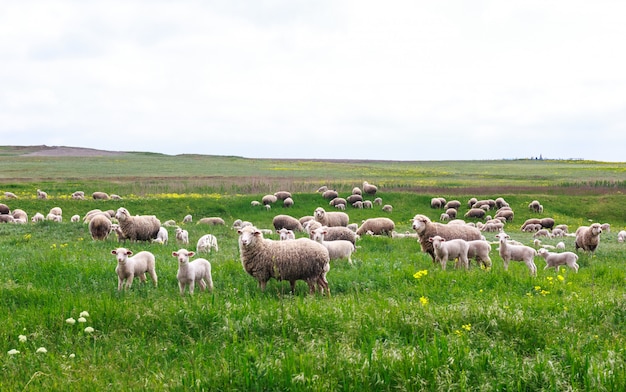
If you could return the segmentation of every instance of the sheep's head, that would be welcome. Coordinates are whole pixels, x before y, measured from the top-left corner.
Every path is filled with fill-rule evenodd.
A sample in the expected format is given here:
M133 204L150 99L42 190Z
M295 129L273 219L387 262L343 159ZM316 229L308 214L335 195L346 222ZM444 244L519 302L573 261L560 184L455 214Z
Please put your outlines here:
M436 235L438 236L431 237L427 240L432 243L434 248L441 248L441 244L446 241L445 239L440 236Z
M172 256L177 258L179 264L183 264L188 263L189 259L189 257L193 257L196 253L192 251L189 251L183 248L184 249L181 249L176 252L172 252Z
M417 214L413 219L413 223L412 226L415 231L419 234L423 233L425 230L427 225L431 222L429 218L424 215Z
M117 219L120 221L122 221L126 220L126 218L130 216L130 215L129 211L125 208L124 207L120 207L116 212L115 217Z
M510 239L510 236L504 232L502 231L496 235L495 236L500 242L504 242L508 239Z
M590 229L593 236L598 236L602 233L602 229L600 224L599 223L595 223L590 226Z
M119 263L123 263L127 260L128 256L132 256L133 252L127 249L123 248L118 248L111 251L111 254L115 255L118 262Z
M249 246L254 243L257 238L262 239L263 237L262 233L259 230L252 226L248 226L238 230L239 238L239 244L242 246Z
M319 207L314 211L315 220L321 220L323 219L325 215L325 211L323 208Z

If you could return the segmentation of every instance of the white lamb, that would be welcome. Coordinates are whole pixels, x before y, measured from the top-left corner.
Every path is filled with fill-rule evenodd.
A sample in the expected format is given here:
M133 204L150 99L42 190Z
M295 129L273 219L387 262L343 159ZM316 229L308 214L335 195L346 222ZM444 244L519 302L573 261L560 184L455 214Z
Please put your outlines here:
M312 237L311 239L323 245L328 251L330 260L335 260L344 258L348 259L349 264L352 264L351 254L355 251L355 247L353 243L347 240L341 240L325 241L324 238L328 231L328 227L324 226L312 231Z
M39 212L37 212L31 219L32 222L41 222L45 220L45 217Z
M182 223L191 223L192 221L192 215L188 214L189 215L186 215L183 219Z
M566 265L577 272L580 266L577 264L578 256L575 252L566 252L558 253L550 252L546 249L542 248L538 250L539 256L543 257L547 263L543 270L554 267L557 272L560 265Z
M211 272L211 265L208 260L201 258L196 259L190 262L189 258L195 255L194 251L189 251L185 249L181 249L178 251L171 254L177 258L179 265L177 275L179 286L180 294L183 295L185 291L185 287L188 286L190 295L193 295L195 285L197 282L203 292L208 287L211 292L214 287Z
M446 240L442 237L437 235L428 239L428 241L432 243L435 255L435 260L440 262L443 270L446 270L446 265L449 260L459 259L459 263L457 266L461 265L467 269L469 267L468 254L469 246L466 240L456 239Z
M626 239L626 232L625 230L621 230L618 234L617 236L617 240L619 243L623 243Z
M534 248L524 245L516 245L506 242L511 237L504 232L501 232L495 236L499 241L499 253L504 263L504 268L507 272L509 263L511 260L524 262L529 269L532 276L536 276L537 272L537 268L534 262L534 258L537 254L537 252Z
M279 230L277 230L277 234L279 234L279 238L281 241L288 240L293 240L295 239L295 235L294 231L283 227Z
M133 252L125 248L118 248L110 252L117 257L118 264L115 270L118 276L118 291L122 290L125 281L125 289L129 289L131 288L134 277L139 277L142 283L146 281L146 273L149 273L156 288L157 285L157 276L155 270L155 257L151 252L145 251L140 251L133 257Z
M189 244L189 236L188 231L179 227L177 227L175 231L176 240L182 243L183 244Z
M167 244L169 239L169 234L166 228L164 227L160 227L156 239L153 239L153 243L154 242L162 244Z
M217 239L214 235L210 234L205 234L199 238L197 242L196 253L204 252L206 253L210 253L212 248L216 251L218 251L218 243Z

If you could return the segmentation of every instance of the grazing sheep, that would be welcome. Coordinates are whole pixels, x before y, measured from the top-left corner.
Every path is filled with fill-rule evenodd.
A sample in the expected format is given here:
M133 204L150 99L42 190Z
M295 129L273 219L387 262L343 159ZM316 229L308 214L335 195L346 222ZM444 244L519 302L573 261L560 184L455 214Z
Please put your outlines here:
M485 217L486 213L484 209L480 208L475 208L473 207L464 214L465 219L466 218L478 218L480 219Z
M290 197L288 197L283 200L283 207L288 208L292 207L294 204L294 200Z
M289 230L301 232L303 228L299 220L289 215L276 215L273 219L272 223L275 229L278 230L285 228Z
M37 189L37 199L47 199L48 197L47 193L46 192L39 189Z
M430 203L430 207L434 209L438 209L443 208L444 204L445 205L440 198L436 197L435 197L433 198L432 198Z
M449 219L456 219L457 215L457 209L453 208L448 208L445 213L451 218Z
M14 193L7 191L5 192L4 193L4 197L8 199L17 199L18 197Z
M14 223L15 220L12 215L8 214L0 214L0 223Z
M85 196L84 191L76 191L72 193L71 198L75 200L85 200Z
M202 218L196 223L198 224L217 225L225 225L225 220L219 217L204 217L206 218Z
M535 238L540 237L544 237L551 238L552 236L550 232L546 229L541 229L539 230L533 234L534 239Z
M504 207L509 207L509 205L502 197L498 197L495 201L495 205L497 209L500 209Z
M356 230L358 230L358 224L356 223L353 223L349 224L345 227L348 229L355 233L356 233Z
M95 200L109 200L110 198L110 197L107 193L103 192L93 192L92 194L92 198Z
M566 232L559 228L554 228L551 233L552 237L556 238L560 237L564 237L568 234Z
M362 196L362 195L357 194L353 194L347 197L346 198L347 203L348 203L352 204L358 201L362 201L361 202L364 200Z
M575 248L576 252L579 248L584 251L588 251L593 255L599 244L600 240L600 236L602 233L602 229L600 223L594 223L589 226L583 226L579 227L576 231Z
M328 190L328 187L326 186L320 186L317 190L316 192L318 193L322 193Z
M481 233L477 228L464 224L442 224L437 222L433 222L425 215L418 214L414 217L412 226L418 236L422 251L428 253L435 262L435 255L432 243L428 240L432 237L439 236L447 240L458 239L462 239L466 241L479 240L481 239Z
M169 227L174 226L176 226L176 222L173 220L168 220L163 223L163 226Z
M277 230L277 234L279 234L279 240L283 241L286 240L294 240L295 238L295 233L291 230L284 228L279 229L281 230Z
M351 242L353 245L356 244L357 235L356 232L347 227L340 226L330 227L325 226L325 233L324 237L325 241L345 240ZM318 223L320 222L315 222L319 225L311 226L309 233L311 239L313 239L312 231L319 229L322 225Z
M486 223L479 228L482 232L498 232L504 229L504 224L500 221L495 221L493 220Z
M124 238L133 241L150 241L156 238L161 225L159 220L154 215L132 216L126 208L121 207L116 211L115 218L119 221L119 226Z
M265 210L267 211L271 210L271 205L269 204L265 204L267 205L264 205Z
M385 212L391 213L393 210L393 209L392 205L388 204L386 204L382 207L382 211Z
M328 228L324 226L313 231L311 235L311 239L323 245L328 251L330 260L335 260L344 258L348 259L349 264L352 264L351 256L355 249L354 243L350 242L351 241L336 239L338 240L326 241L325 236L327 233Z
M50 209L49 214L57 215L58 216L62 216L62 209L59 207L54 207Z
M543 207L538 200L534 200L530 202L528 206L529 210L533 212L539 213L543 212Z
M158 230L157 237L152 241L157 242L163 244L168 244L169 238L169 233L166 227L160 227L159 232Z
M262 203L265 205L269 205L275 203L278 199L276 196L267 194L269 195L262 196Z
M205 234L198 239L196 248L196 252L199 253L204 252L209 254L213 248L216 252L219 250L217 238L211 234Z
M537 251L532 247L524 245L515 245L506 241L511 237L504 232L501 232L495 236L499 241L499 253L504 263L504 267L505 271L508 271L508 265L511 260L524 262L530 271L532 276L536 276L537 272L537 268L534 262L534 258L537 254Z
M486 268L490 268L492 264L489 254L491 250L491 246L489 242L484 240L473 240L471 241L467 241L468 247L468 260L473 259L480 265L484 266Z
M175 231L175 237L177 241L182 243L186 245L189 244L189 236L188 231L179 227L177 227Z
M373 202L374 205L382 205L382 198L378 197L376 197Z
M0 204L0 215L7 215L11 213L10 208L5 204Z
M445 204L443 208L447 210L448 209L453 209L457 210L460 208L461 204L462 203L458 200L452 200L445 203Z
M446 213L442 213L441 215L440 213L440 221L445 222L445 221L449 221L450 219L450 215Z
M45 220L45 218L42 213L37 212L31 219L31 220L33 223L37 222L41 222Z
M604 223L600 225L603 232L604 233L610 233L610 231L611 225L608 223Z
M111 194L110 196L111 200L122 200L122 197L116 194Z
M70 219L70 221L74 223L79 222L80 222L80 216L77 214L73 215Z
M322 197L325 199L331 200L338 197L338 192L334 190L327 190L323 192Z
M277 199L278 200L284 201L285 200L288 198L292 198L292 194L290 192L286 191L279 191L275 193L274 194L274 195Z
M346 213L342 212L326 212L322 207L318 207L313 213L314 219L324 226L332 227L335 226L347 226L349 222L349 217Z
M48 213L46 216L46 220L47 220L55 222L62 222L62 215L57 215L52 213Z
M497 212L496 211L495 218L503 218L507 221L509 222L513 221L514 217L514 211L510 209L504 209L500 208Z
M557 243L555 247L556 249L563 250L565 249L565 243L561 241Z
M337 209L343 211L345 211L346 207L346 205L344 204L338 204L334 207Z
M141 251L133 256L133 252L125 248L118 248L111 251L111 254L115 255L118 263L115 270L118 277L118 291L122 290L125 281L125 289L129 289L131 288L134 277L139 277L142 283L146 281L146 273L150 274L150 275L156 288L158 281L155 269L155 257L151 252L145 251Z
M341 205L345 206L347 204L347 200L345 198L337 197L331 200L330 201L328 205L338 207L336 206Z
M262 291L265 291L266 284L269 279L286 280L290 282L291 292L295 294L295 284L297 280L303 280L308 284L310 293L314 294L316 283L322 292L326 291L331 296L326 275L330 267L328 250L322 245L307 238L302 238L290 241L275 241L264 239L262 233L256 228L250 226L238 230L240 254L242 265L245 271L257 280Z
M577 263L578 255L573 252L566 252L558 253L550 252L546 249L542 248L538 250L538 254L545 259L546 263L544 270L553 267L558 273L559 266L566 265L570 268L578 272L579 266Z
M352 194L362 195L363 192L362 191L359 187L354 187L352 190Z
M386 235L391 236L391 232L395 230L395 223L391 219L383 217L376 218L370 218L364 221L359 228L356 233L357 235L361 236L370 231L375 235Z
M368 209L374 208L373 207L373 203L369 200L364 200L363 203L363 208Z
M14 209L11 214L14 219L13 223L19 224L23 224L28 222L28 216L26 212L24 210L20 209Z
M251 206L258 206L262 205L262 203L256 200L252 200L254 201L251 201Z
M357 201L353 203L352 204L352 205L354 208L361 209L363 208L363 202L361 201Z
M191 223L193 218L191 214L188 214L183 218L182 223Z
M376 194L378 189L376 185L370 184L366 181L364 181L363 184L363 192L366 194L370 195L374 195Z
M478 202L477 198L473 197L469 199L467 204L470 209L474 206L474 204Z
M89 231L93 240L98 240L102 241L106 239L111 231L111 227L112 223L108 215L103 213L101 213L93 216L88 225Z
M447 269L446 268L447 261L457 259L459 260L459 264L467 269L469 267L468 254L468 245L465 240L459 239L446 240L440 236L429 237L428 241L433 245L435 256L435 260L441 264L443 270Z
M622 231L618 232L617 240L619 243L623 243L626 239L626 231L624 230L620 230Z
M190 295L194 295L194 288L196 283L199 285L202 291L208 289L213 292L214 287L211 272L211 265L209 261L203 258L199 258L189 262L189 258L195 255L194 251L189 251L183 248L176 252L172 252L172 256L176 257L178 261L178 266L177 277L180 293L182 295L184 295L185 289L188 285Z

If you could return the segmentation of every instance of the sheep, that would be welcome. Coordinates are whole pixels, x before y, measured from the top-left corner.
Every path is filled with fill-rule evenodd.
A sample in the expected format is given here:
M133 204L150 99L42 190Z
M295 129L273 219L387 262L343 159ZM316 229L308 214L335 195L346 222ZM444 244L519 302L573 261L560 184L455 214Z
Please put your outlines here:
M155 242L162 244L168 244L169 238L169 233L167 229L167 228L163 226L159 228L156 239L152 241Z
M115 213L115 217L119 222L120 229L123 234L123 237L128 239L131 241L150 241L156 237L161 226L160 221L153 215L145 215L131 216L128 210L121 206Z
M191 214L188 214L183 218L182 223L191 223L193 218Z
M77 214L73 215L70 219L70 221L74 223L79 222L80 222L80 216Z
M8 214L0 214L0 223L14 223L15 220L12 215Z
M118 200L116 201L122 200L122 197L116 194L111 194L110 197L111 200Z
M374 235L386 235L390 236L393 230L395 230L395 223L391 219L383 217L377 218L370 218L364 221L359 228L356 233L357 235L361 236L369 231L372 231Z
M220 217L205 217L200 219L197 223L198 224L217 225L225 225L225 220Z
M46 192L39 189L37 189L37 199L41 199L44 200L48 198L48 196Z
M258 206L262 205L262 203L256 200L252 200L254 201L251 201L251 206Z
M315 220L313 219L315 218L311 215L305 215L307 216L302 216L302 217L298 219L304 229L304 227L307 222Z
M287 229L283 227L279 230L277 230L277 234L279 234L279 238L281 241L288 240L294 240L295 238L295 233L291 230Z
M480 265L481 264L486 268L490 268L492 264L489 254L491 250L491 246L489 242L481 239L482 240L477 240L467 241L468 247L468 260L473 259Z
M85 200L85 196L84 191L76 191L71 194L71 198L75 200Z
M446 268L447 261L459 258L459 264L463 266L467 269L469 265L468 258L468 245L465 240L459 239L446 240L440 236L429 237L428 241L433 245L436 260L441 264L443 270L447 269Z
M271 210L271 206L270 204L266 204L265 206L264 204L264 207L266 211L270 211Z
M608 223L603 223L602 225L601 223L601 228L604 233L610 233L610 224Z
M126 290L131 288L134 277L139 277L142 283L146 281L146 272L150 275L154 285L156 287L158 283L158 279L155 269L155 257L150 251L141 251L133 256L133 252L125 248L118 248L111 251L111 254L115 255L118 263L115 270L118 277L118 291L121 291L123 286Z
M31 220L33 223L37 222L41 222L45 220L45 218L42 213L37 212L31 219Z
M443 207L444 205L441 200L440 198L435 197L433 198L432 198L430 203L430 207L434 209L439 209Z
M502 222L493 220L484 224L480 229L483 232L498 232L504 229L504 225Z
M373 202L374 205L380 205L378 206L382 205L382 198L378 197L376 197Z
M386 204L382 207L382 211L385 212L391 213L393 210L393 209L392 205L388 204Z
M475 208L473 207L464 214L464 217L469 218L484 218L486 214L485 210L481 208Z
M13 223L20 224L24 224L28 222L28 216L26 212L24 210L20 209L16 209L12 211L11 215L13 218Z
M361 201L357 201L353 203L352 202L352 206L355 208L359 209L363 209L363 202Z
M551 238L552 236L550 232L546 229L541 229L539 230L533 234L534 239L535 238L540 237L544 237Z
M440 216L439 220L443 222L445 221L449 221L450 219L450 215L446 213L441 213Z
M496 203L495 200L489 199L483 199L475 202L471 208L478 208L487 211L491 209L496 207Z
M546 249L542 248L538 250L538 255L544 258L546 262L546 265L543 270L554 267L557 272L560 265L566 265L570 268L578 272L579 266L577 263L578 255L573 252L566 252L558 253L550 252Z
M277 215L273 218L272 223L275 229L278 230L285 228L289 230L301 232L303 228L299 220L289 215Z
M418 236L422 251L429 254L434 262L435 258L434 248L428 238L439 236L447 240L458 239L462 239L466 241L477 240L481 239L481 233L477 228L464 224L442 224L437 222L433 222L425 215L417 214L412 221L412 227Z
M335 208L341 211L345 211L346 207L345 204L338 204L334 207L337 207Z
M347 227L340 226L330 227L325 226L325 233L324 237L325 241L345 240L351 242L352 244L356 244L357 235L356 232ZM313 226L310 226L309 235L312 240L313 238L312 232L318 229L323 226L316 221L317 225Z
M368 209L369 209L373 208L373 204L372 201L368 200L364 200L363 203L363 208Z
M292 207L294 205L294 201L291 197L287 197L287 198L283 200L283 207L288 208Z
M625 230L621 230L619 233L618 231L617 240L619 243L623 243L626 239L626 232Z
M473 197L469 199L467 204L468 208L470 208L471 209L478 200L476 199L478 198Z
M262 197L262 203L265 205L269 205L274 203L279 199L275 196L269 194Z
M331 200L338 197L338 192L334 190L327 190L323 192L322 196L324 199Z
M339 240L326 241L325 236L327 233L328 228L324 226L317 229L312 232L311 239L323 245L328 251L330 260L335 260L344 258L348 259L349 264L352 264L351 254L355 251L355 245L351 241L337 239Z
M316 283L323 293L327 292L330 297L330 292L326 275L330 268L328 250L322 245L307 238L302 238L290 241L275 241L264 239L262 233L252 226L238 229L240 256L244 270L258 281L260 289L264 292L267 281L272 278L290 281L291 293L295 293L295 284L297 280L303 280L308 284L310 294L314 294Z
M407 230L405 233L399 233L395 231L392 231L391 236L393 238L408 238L417 239L418 237L416 233L412 233Z
M10 208L5 204L0 204L0 215L7 215L11 213Z
M554 229L559 229L563 231L566 235L568 232L568 225L564 224L559 224L554 227Z
M188 231L179 227L176 227L175 233L175 237L177 241L182 243L183 244L189 244L189 235Z
M15 194L11 192L7 191L5 192L4 193L4 197L8 199L16 199L18 198L16 194Z
M326 186L321 186L315 191L318 193L322 193L328 190L328 187Z
M168 227L172 226L176 226L176 222L173 220L168 220L164 222L163 225L164 226Z
M110 198L110 197L107 193L98 191L92 193L92 198L95 200L109 200Z
M211 234L205 234L198 239L196 247L196 252L199 253L203 252L210 253L212 248L217 252L219 249L217 238Z
M354 187L352 190L352 194L361 195L362 195L363 192L362 191L359 187Z
M366 181L364 181L363 184L363 192L366 194L370 195L374 195L376 194L378 190L377 186L370 184Z
M446 210L451 208L457 210L460 208L461 204L461 202L457 200L451 200L451 201L446 202L443 208L446 209Z
M112 223L108 215L103 213L95 215L89 222L88 226L91 236L94 241L98 240L102 241L106 239L111 231L111 227Z
M516 245L506 242L511 237L504 232L501 232L495 236L499 241L499 256L503 259L505 271L508 271L508 265L511 260L524 262L529 269L532 276L536 276L537 272L537 268L534 262L534 258L537 254L537 251L532 247L524 245Z
M274 194L274 195L277 199L278 200L284 201L285 200L288 198L292 198L292 194L290 192L286 191L279 191L275 193Z
M57 215L58 216L62 216L62 209L59 207L54 207L50 209L49 214Z
M532 200L528 205L529 210L533 212L539 213L543 211L543 207L538 200Z
M552 231L551 235L555 238L560 237L564 237L568 234L566 232L559 228L554 228Z
M347 200L345 198L337 197L331 200L330 201L328 205L338 207L336 206L341 205L345 206L347 204Z
M583 226L579 227L576 231L575 244L575 250L581 249L584 251L589 251L593 255L599 244L600 240L600 236L602 233L602 229L600 223L594 223L589 226Z
M565 249L565 243L561 241L557 243L555 247L556 249L563 250Z
M172 256L177 258L178 264L177 278L179 287L180 294L184 296L185 288L189 287L190 296L194 294L194 290L196 282L200 287L203 292L208 288L212 292L214 288L211 272L211 265L209 261L203 258L198 258L192 261L188 259L196 254L183 248L176 252L172 252Z
M46 220L47 220L55 222L62 222L62 215L57 215L52 213L48 213L46 216Z
M509 209L500 209L495 213L495 218L504 218L505 220L509 222L513 221L514 217L514 211Z
M345 198L347 203L353 204L354 203L358 201L362 201L361 202L364 200L362 196L362 195L357 194L353 194Z
M349 217L346 213L342 212L326 212L321 206L315 209L313 216L315 220L322 224L324 226L332 227L335 226L347 226L349 222Z
M500 209L504 207L509 207L509 205L505 200L505 199L501 197L497 197L495 201L495 205L497 209Z
M449 219L456 219L457 215L457 209L453 208L448 208L445 213L451 218Z

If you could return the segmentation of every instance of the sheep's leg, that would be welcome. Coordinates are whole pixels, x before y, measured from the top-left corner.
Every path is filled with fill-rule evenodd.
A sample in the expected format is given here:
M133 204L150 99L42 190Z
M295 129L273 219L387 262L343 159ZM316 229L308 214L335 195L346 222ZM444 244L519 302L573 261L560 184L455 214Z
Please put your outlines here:
M201 291L205 291L207 286L204 280L204 278L200 278L202 279L198 279L197 282L199 284Z
M118 291L121 291L123 286L123 282L124 283L122 278L120 277L118 277Z
M506 271L508 271L509 260L507 259L503 259L504 269Z
M194 293L195 281L192 279L191 279L188 284L189 288L189 291L192 296Z
M131 288L134 277L134 274L131 274L127 277L126 282L126 289L130 289Z
M157 287L158 279L157 274L156 276L156 271L153 269L149 271L151 278L153 281L154 286Z
M291 293L294 294L295 294L295 288L296 282L297 281L294 280L290 281Z
M179 286L179 290L181 295L184 295L185 287L185 283L184 283L181 281L180 280L178 284Z
M140 281L143 283L147 282L146 281L146 275L144 271L143 273L139 274Z

